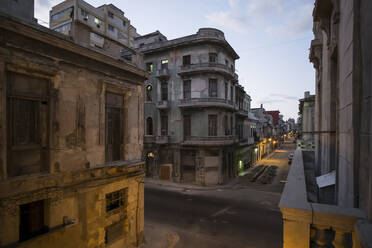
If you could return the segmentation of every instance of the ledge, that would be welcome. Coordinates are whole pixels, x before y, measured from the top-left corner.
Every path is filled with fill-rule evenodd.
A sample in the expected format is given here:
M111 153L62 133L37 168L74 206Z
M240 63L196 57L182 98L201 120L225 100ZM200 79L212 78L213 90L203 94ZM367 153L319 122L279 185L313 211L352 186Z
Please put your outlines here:
M356 222L360 219L367 218L362 210L355 208L346 208L334 205L315 203L309 202L307 198L306 182L304 170L304 163L302 150L296 150L292 162L290 171L288 175L286 184L283 191L279 206L283 214L283 218L297 221L301 221L310 224L316 224L335 227L336 228L352 231Z

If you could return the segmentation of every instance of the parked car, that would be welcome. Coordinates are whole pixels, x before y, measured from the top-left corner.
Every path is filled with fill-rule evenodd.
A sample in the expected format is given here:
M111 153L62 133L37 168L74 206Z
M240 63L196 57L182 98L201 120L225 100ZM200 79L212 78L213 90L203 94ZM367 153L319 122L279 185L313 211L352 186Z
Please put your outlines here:
M294 154L292 153L288 155L288 163L291 164Z

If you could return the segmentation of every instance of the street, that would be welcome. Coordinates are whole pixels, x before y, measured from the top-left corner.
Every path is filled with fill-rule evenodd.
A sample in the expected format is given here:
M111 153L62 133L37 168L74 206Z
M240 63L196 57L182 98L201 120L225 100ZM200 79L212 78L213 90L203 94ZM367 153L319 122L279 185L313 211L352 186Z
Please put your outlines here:
M271 184L264 185L258 183L236 184L231 187L207 190L175 188L145 184L145 227L146 247L240 247L253 248L258 247L273 248L282 247L282 223L281 214L277 206L280 199L280 195L284 185L281 181L286 179L289 168L287 155L295 149L294 143L287 143L257 164L274 165L278 166L277 175ZM161 234L166 237L162 241Z

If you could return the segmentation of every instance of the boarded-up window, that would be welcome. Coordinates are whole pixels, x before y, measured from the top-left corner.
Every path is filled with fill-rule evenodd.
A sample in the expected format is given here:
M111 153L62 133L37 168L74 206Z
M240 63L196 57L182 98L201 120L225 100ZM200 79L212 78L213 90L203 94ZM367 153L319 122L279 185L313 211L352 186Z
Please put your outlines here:
M10 177L19 175L37 173L47 171L48 167L48 160L47 162L49 147L48 137L49 133L49 84L47 80L31 77L25 75L13 73L8 73L8 95L7 99L8 103L7 115L8 125L8 155L7 172Z
M124 133L123 132L123 106L124 104L122 95L107 92L106 95L106 116L105 120L106 124L106 135L105 142L106 140L105 149L105 157L107 162L122 160L121 152L122 142Z
M168 116L166 115L161 115L161 135L163 136L167 136L168 134Z
M184 66L192 64L191 63L191 56L190 55L187 55L183 56L183 64Z
M212 63L217 63L217 53L209 53L209 62Z
M185 80L183 83L183 98L186 99L190 99L191 97L191 80Z
M147 130L146 134L149 135L153 135L153 122L151 117L148 117L146 120L146 124Z
M163 101L167 101L168 99L168 83L166 82L162 82L161 85L161 100Z
M125 206L127 197L127 193L128 189L126 187L125 189L121 189L117 191L111 192L113 193L106 194L106 212L109 212L120 207Z
M208 135L211 136L217 136L217 115L208 115Z
M45 233L49 229L45 226L44 217L44 206L45 202L43 200L39 201L33 202L26 204L20 205L20 213L19 236L19 240L22 241L29 239L41 234Z
M111 244L120 239L121 239L124 234L124 226L122 221L117 222L105 228L105 244Z
M189 115L185 115L183 116L184 124L184 136L191 136L191 116Z
M226 114L223 119L223 127L225 131L225 135L229 135L228 122L228 118Z
M209 97L217 97L217 79L209 79Z
M228 84L229 83L225 82L225 99L229 98L228 97Z

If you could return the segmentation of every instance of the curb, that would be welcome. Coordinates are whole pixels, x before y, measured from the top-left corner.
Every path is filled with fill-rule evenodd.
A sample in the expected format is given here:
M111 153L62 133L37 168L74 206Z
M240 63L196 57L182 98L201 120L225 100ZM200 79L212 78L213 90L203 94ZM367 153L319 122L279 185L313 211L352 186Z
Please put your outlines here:
M189 190L208 191L223 189L233 188L235 186L240 183L239 182L238 177L234 179L227 185L213 186L198 186L183 184L178 184L176 183L172 184L164 183L160 180L148 179L145 178L145 186L150 184L153 185L170 188L177 189L182 189L185 191Z

